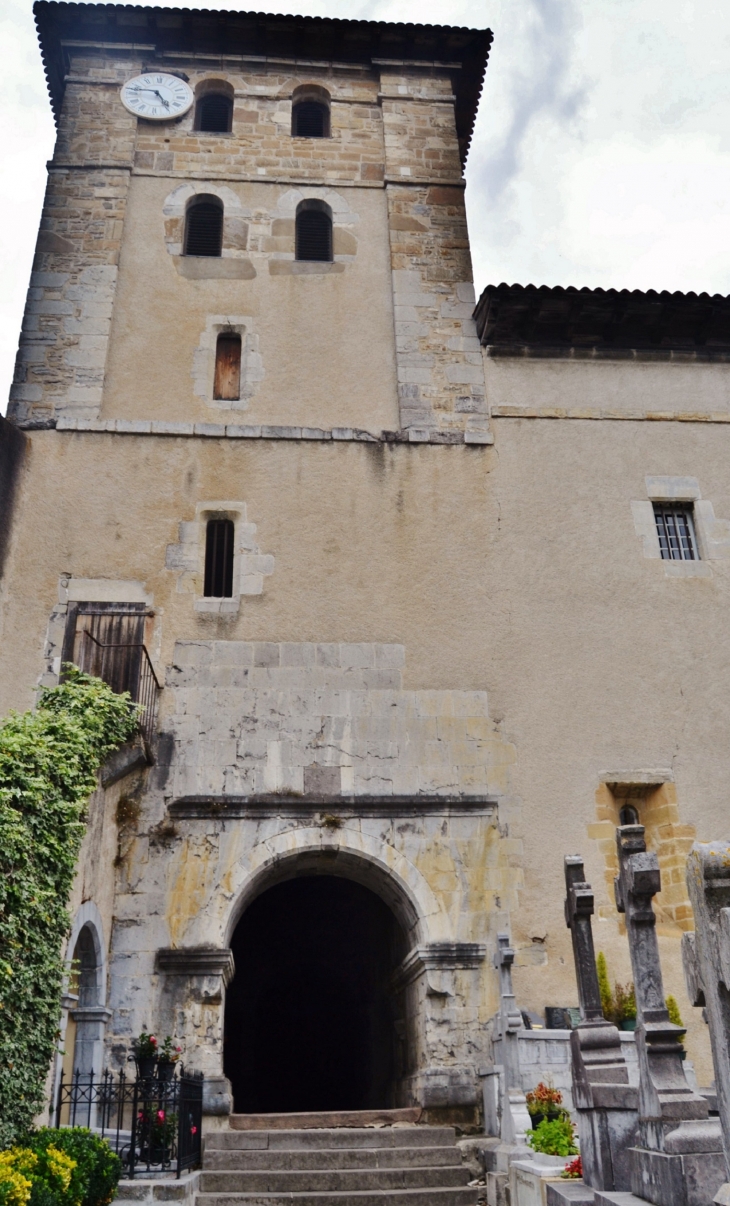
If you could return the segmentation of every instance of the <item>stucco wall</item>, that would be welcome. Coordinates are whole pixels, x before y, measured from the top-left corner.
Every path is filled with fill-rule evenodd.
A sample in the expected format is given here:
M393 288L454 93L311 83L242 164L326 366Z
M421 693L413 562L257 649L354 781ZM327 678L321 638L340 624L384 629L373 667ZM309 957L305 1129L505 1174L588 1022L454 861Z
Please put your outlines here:
M633 522L631 501L646 499L646 474L694 475L719 518L730 515L725 427L710 424L499 419L495 449L205 440L35 432L31 438L37 471L19 492L17 548L33 547L32 559L15 554L9 567L15 587L4 611L2 707L27 705L41 668L45 629L62 571L85 577L135 578L144 583L158 613L158 664L170 664L175 638L397 642L406 648L405 688L488 690L495 728L517 751L500 805L502 821L522 844L514 884L526 883L511 921L517 953L517 999L533 1008L575 1000L568 934L562 919L562 855L582 852L600 907L595 936L618 980L630 975L625 940L607 892L605 854L599 845L602 777L656 767L669 771L675 787L679 822L704 841L723 831L727 814L725 726L730 645L723 613L729 562L705 563L710 576L671 579L660 560L647 558ZM261 549L276 556L276 568L259 596L242 599L238 615L224 619L196 614L191 595L176 592L177 573L165 569L165 550L200 498L230 497L234 490L246 501ZM660 921L667 982L694 1028L690 1047L707 1079L702 1023L686 1006L678 959L679 930Z

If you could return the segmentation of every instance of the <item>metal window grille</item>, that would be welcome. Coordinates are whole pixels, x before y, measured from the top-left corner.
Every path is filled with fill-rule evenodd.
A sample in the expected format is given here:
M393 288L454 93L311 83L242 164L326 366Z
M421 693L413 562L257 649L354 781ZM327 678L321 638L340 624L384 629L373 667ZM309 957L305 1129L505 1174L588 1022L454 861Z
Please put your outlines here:
M667 560L699 560L691 508L686 507L667 507L654 504L654 512L662 559Z
M302 101L294 105L293 111L292 134L297 137L323 138L329 136L329 112L327 106L315 101Z
M206 539L204 589L204 596L217 598L232 597L233 593L234 529L233 521L229 519L212 519L207 522L206 531Z
M212 201L201 201L190 206L187 213L185 248L185 254L189 256L220 256L222 248L223 210L221 206Z
M176 1171L177 1176L200 1165L203 1092L203 1075L175 1069L169 1080L159 1075L127 1079L123 1069L116 1078L107 1070L98 1079L93 1074L76 1071L68 1081L61 1075L55 1106L55 1123L57 1127L87 1126L107 1141L123 1162L125 1178Z
M222 400L238 400L240 395L241 350L242 344L241 335L224 333L218 336L216 347L216 354L214 388L214 398Z
M330 216L322 210L312 209L308 209L298 212L296 219L296 259L308 261L332 261L332 224Z
M201 132L230 132L232 121L232 102L229 97L219 93L211 93L201 98L198 103L196 115L197 119L196 126Z

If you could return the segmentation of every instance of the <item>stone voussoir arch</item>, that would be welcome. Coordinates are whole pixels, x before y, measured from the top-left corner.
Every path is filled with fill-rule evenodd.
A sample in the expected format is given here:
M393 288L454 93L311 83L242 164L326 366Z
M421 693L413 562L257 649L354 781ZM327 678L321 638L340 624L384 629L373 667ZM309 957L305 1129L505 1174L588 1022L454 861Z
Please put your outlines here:
M163 204L166 249L171 256L183 255L183 247L186 211L190 202L200 195L216 197L222 203L224 214L222 257L234 257L245 255L249 219L251 215L250 209L244 205L233 189L212 181L191 181L180 185L167 195Z
M411 948L424 943L453 941L451 922L421 872L403 855L390 845L348 830L324 831L319 827L309 827L267 839L255 846L246 859L246 874L232 900L225 929L226 945L230 945L236 926L251 903L270 887L303 873L330 875L350 879L375 892L391 909L402 927Z

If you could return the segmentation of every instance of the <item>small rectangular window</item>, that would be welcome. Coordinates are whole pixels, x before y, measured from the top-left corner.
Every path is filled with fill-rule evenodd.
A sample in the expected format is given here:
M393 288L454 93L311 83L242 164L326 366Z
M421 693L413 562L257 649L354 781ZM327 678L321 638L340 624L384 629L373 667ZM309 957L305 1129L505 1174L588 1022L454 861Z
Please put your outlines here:
M206 529L205 567L204 576L204 596L214 598L229 598L233 596L234 528L233 520L227 519L212 519L207 522Z
M665 506L654 503L654 512L662 559L667 560L698 560L699 556L692 516L692 508L688 506Z
M219 400L238 400L240 396L241 352L241 335L225 333L218 336L216 347L216 353L214 387L214 399Z

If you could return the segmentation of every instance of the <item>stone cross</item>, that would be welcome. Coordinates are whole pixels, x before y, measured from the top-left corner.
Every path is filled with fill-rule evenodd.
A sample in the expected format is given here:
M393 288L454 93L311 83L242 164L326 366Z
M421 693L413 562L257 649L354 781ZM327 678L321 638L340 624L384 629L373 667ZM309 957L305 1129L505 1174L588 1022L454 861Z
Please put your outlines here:
M578 1112L584 1183L594 1189L609 1191L627 1191L630 1187L629 1149L636 1140L638 1118L636 1089L629 1085L628 1070L622 1052L618 1028L603 1017L592 933L593 893L586 879L581 856L566 856L565 861L565 919L571 932L582 1022L571 1032L571 1057L574 1104Z
M499 933L497 937L497 949L494 956L494 964L498 971L500 983L500 1025L502 1044L502 1061L507 1089L520 1089L519 1057L516 1034L523 1026L522 1016L516 1005L512 984L512 967L515 955L514 950L510 947L509 934Z
M640 1110L643 1138L647 1147L663 1150L665 1129L675 1126L680 1119L699 1119L708 1117L707 1102L688 1085L682 1064L681 1040L686 1031L670 1022L665 999L656 928L653 898L661 889L661 878L656 853L646 851L643 825L628 825L617 828L619 873L614 883L618 911L625 914L633 974L637 1011L637 1047L640 1075Z
M628 825L617 828L619 873L615 881L617 910L625 914L637 1006L636 1040L640 1079L639 1100L641 1146L631 1149L631 1192L661 1206L708 1206L726 1178L719 1123L708 1118L708 1102L690 1087L683 1068L680 1041L686 1030L670 1022L665 1001L652 897L661 890L661 878L656 854L647 851L642 825Z
M564 908L566 923L571 933L581 1016L585 1022L604 1022L597 971L591 921L594 910L594 897L591 887L585 880L583 860L580 856L565 856L566 899Z
M704 999L711 1040L718 1104L726 1165L726 1182L714 1200L730 1204L730 841L707 843L695 843L689 855L687 866L687 884L695 919L694 950L694 966L699 981L692 994L696 1002L700 994Z

